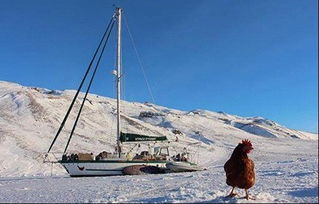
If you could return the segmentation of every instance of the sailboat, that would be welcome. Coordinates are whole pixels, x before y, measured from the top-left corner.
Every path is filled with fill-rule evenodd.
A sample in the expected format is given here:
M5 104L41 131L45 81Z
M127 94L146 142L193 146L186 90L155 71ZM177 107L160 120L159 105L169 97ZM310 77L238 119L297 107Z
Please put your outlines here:
M155 167L161 169L165 169L167 164L171 161L167 144L154 147L152 155L149 151L144 151L139 154L136 154L134 157L129 153L122 152L122 145L125 143L129 143L152 142L152 144L159 143L168 142L167 137L165 136L153 136L130 133L125 133L121 132L120 122L121 118L120 112L121 88L121 36L122 16L123 8L116 8L91 62L67 112L55 137L53 140L47 153L51 153L50 152L65 123L77 97L96 57L99 50L103 47L96 66L84 97L78 114L74 124L61 160L56 161L63 166L70 176L101 176L122 175L128 172L127 170L134 166L138 167L149 166ZM114 153L104 151L95 156L91 153L66 154L67 149L71 139L85 101L105 47L113 27L116 22L117 24L117 43L116 66L116 70L112 71L116 78L117 98L117 129L116 133L117 139L117 145ZM188 163L193 166L195 164L184 161L184 164Z

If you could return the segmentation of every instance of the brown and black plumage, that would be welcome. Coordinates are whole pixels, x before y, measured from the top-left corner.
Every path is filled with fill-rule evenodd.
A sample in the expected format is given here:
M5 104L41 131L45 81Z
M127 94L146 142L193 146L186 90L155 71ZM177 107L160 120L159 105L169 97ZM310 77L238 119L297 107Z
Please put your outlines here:
M224 168L224 169L226 173L226 184L233 187L231 192L228 196L232 197L238 194L234 193L234 191L236 187L238 188L245 189L246 194L245 199L249 199L248 191L247 190L252 187L255 183L255 179L254 162L250 159L249 159L247 154L250 153L253 148L251 142L248 140L243 140L242 142L238 144L236 148L234 150L229 160L225 163Z

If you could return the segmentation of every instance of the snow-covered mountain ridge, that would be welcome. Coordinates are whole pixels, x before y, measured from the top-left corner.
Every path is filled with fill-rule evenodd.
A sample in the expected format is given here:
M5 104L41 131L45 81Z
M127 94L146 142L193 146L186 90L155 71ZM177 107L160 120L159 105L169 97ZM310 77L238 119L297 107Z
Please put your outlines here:
M13 83L0 81L0 162L4 168L0 169L0 176L39 175L48 173L48 168L44 173L41 155L46 152L64 116L75 93L75 90L57 91L40 88L26 87ZM203 110L195 110L187 112L167 108L149 103L138 103L122 101L122 124L123 131L136 133L167 136L169 140L174 141L178 136L179 142L175 145L177 149L187 145L197 143L200 148L199 152L208 151L204 154L211 154L220 147L235 144L244 137L253 141L257 138L265 139L290 139L317 140L319 136L315 134L289 129L269 120L259 117L251 117L247 118L231 115L221 112L214 112ZM109 98L90 94L86 102L69 149L71 151L85 151L98 153L104 150L113 150L115 145L116 111L116 100ZM64 129L53 148L53 152L62 152L84 94L80 93L74 108ZM14 161L19 161L26 164L17 166ZM206 161L198 161L204 163Z
M241 117L219 112L214 112L202 110L181 111L147 103L122 102L122 132L129 132L156 135L166 135L171 142L171 155L186 146L189 151L194 153L196 161L208 169L204 171L191 173L97 178L84 178L68 179L66 172L59 164L52 165L43 162L43 156L48 149L55 135L75 93L75 90L56 91L40 88L26 87L13 83L0 81L0 202L144 202L206 202L210 203L223 202L247 202L237 198L225 200L225 196L229 193L230 187L226 185L223 167L236 145L243 139L251 139L255 150L248 156L255 162L256 178L256 184L248 191L257 199L249 201L258 203L267 202L273 203L282 202L318 202L318 135L290 129L270 120L259 117ZM96 155L103 150L110 151L114 150L116 139L116 100L91 94L87 100L69 147L69 152L92 152ZM61 134L53 148L52 152L62 152L65 146L84 93L81 93ZM58 177L49 177L54 174Z

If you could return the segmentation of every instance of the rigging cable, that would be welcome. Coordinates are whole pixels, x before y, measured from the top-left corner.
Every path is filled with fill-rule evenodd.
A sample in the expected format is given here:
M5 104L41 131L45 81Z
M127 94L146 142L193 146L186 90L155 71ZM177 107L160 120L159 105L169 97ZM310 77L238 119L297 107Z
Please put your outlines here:
M79 88L78 88L76 93L73 99L65 116L55 136L55 137L50 146L47 153L49 153L55 142L60 133L63 128L68 117L72 109L76 99L81 89L86 78L88 74L91 69L91 67L101 46L108 31L110 26L114 20L115 16L115 14L114 14L111 19L103 35L102 39L101 39L97 49L96 50L92 59L81 82Z
M67 144L63 153L65 153L68 147L72 137L75 129L83 107L89 91L96 73L97 70L101 59L103 55L105 48L111 33L112 29L114 25L115 21L113 21L110 30L109 28L109 32L105 41L101 52L96 65L94 71L92 75L88 86L80 108L76 119L75 121L69 137Z
M125 14L123 14L124 18L124 21L129 34L130 38L132 42L133 47L136 55L138 59L139 64L141 69L147 86L153 102L155 105L155 100L153 95L148 81L146 75L141 59L139 54L137 50L135 45L135 41L134 41L128 25L128 22L127 22Z

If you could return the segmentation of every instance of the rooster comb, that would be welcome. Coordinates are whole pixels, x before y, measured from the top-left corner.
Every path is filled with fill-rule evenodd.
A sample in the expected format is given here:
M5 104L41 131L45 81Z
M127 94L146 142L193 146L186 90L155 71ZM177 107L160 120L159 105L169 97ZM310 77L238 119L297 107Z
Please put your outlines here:
M242 139L242 144L252 147L252 144L250 140L246 139L244 139L243 141Z

